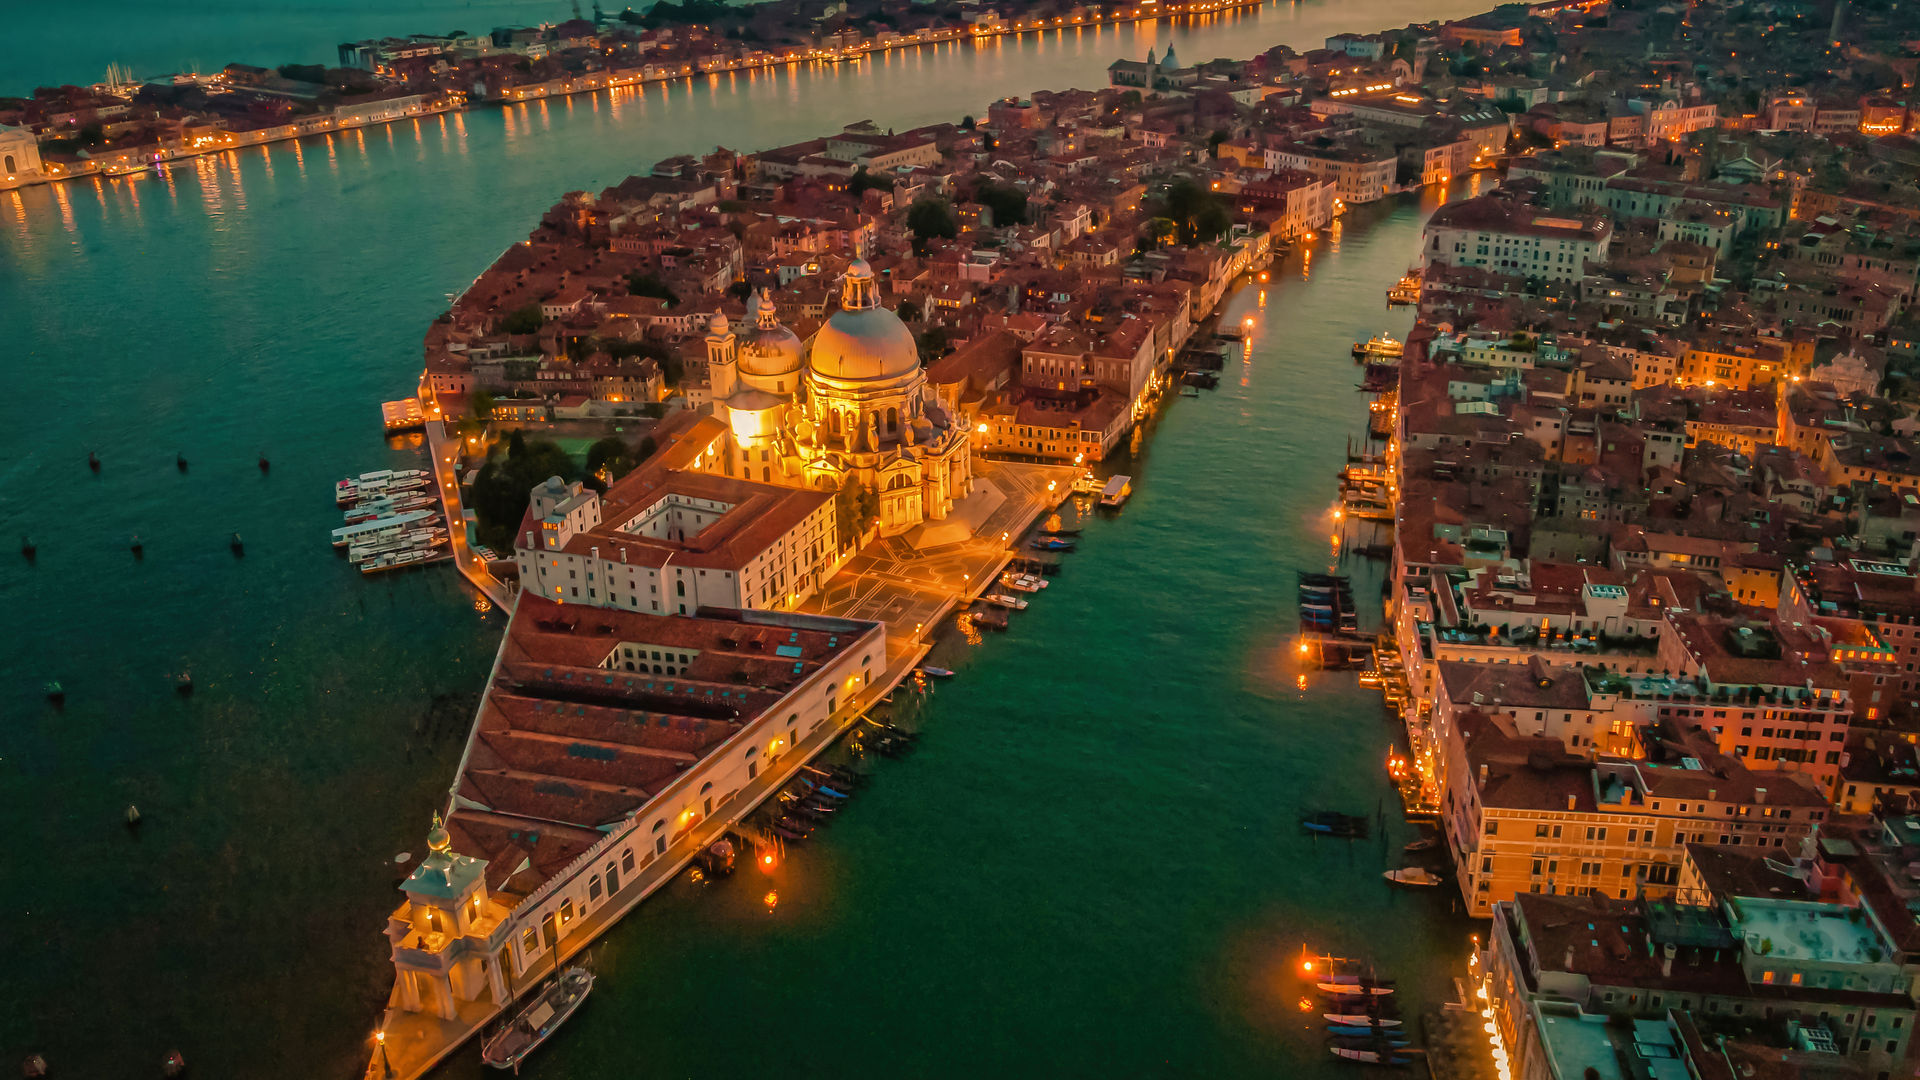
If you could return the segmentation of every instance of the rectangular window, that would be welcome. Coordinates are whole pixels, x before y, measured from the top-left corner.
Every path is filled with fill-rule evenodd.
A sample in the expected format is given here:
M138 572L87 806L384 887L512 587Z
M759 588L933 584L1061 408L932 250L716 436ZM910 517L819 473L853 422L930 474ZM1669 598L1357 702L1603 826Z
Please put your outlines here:
M569 924L573 919L575 915L575 909L573 901L569 898L563 902L560 908L560 921L563 926Z

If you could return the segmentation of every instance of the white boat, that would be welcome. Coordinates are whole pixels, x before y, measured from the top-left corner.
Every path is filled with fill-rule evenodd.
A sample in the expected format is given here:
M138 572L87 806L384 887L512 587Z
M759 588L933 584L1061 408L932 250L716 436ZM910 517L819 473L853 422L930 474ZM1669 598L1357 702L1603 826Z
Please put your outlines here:
M1131 477L1123 474L1117 474L1109 479L1102 490L1099 502L1100 506L1107 508L1119 508L1131 495Z
M495 1068L517 1070L520 1063L577 1010L592 988L594 976L583 967L571 967L560 973L552 984L533 997L526 1007L502 1029L484 1041L482 1053L482 1062Z
M1022 592L1033 593L1047 587L1050 583L1043 578L1029 574L1016 574L1010 572L1002 575L1001 583L1007 587Z
M1353 347L1353 354L1356 359L1397 359L1403 356L1404 343L1383 332L1362 343L1356 343Z
M1385 872L1383 876L1392 883L1414 887L1432 887L1441 884L1443 880L1440 876L1422 867L1406 867Z
M439 519L440 515L435 511L423 509L378 518L374 520L341 527L332 531L332 546L343 548L401 534L410 530L428 526Z
M360 564L360 569L363 574L370 574L412 565L438 557L439 553L428 549L411 549L384 554Z
M1029 605L1025 599L1002 593L988 593L981 598L983 601L1006 608L1017 610L1023 610Z
M433 495L424 493L392 497L357 504L345 511L344 518L346 524L357 524L377 518L432 506L435 500Z
M1323 1013L1324 1019L1331 1023L1346 1025L1365 1026L1374 1026L1386 1028L1401 1027L1402 1021L1398 1019L1379 1017L1364 1013L1331 1013Z
M387 541L363 545L355 545L349 548L348 557L350 562L361 563L382 555L408 550L429 549L446 545L450 538L444 529L406 533Z
M408 477L359 486L343 492L337 492L336 504L345 507L351 507L363 502L402 497L412 493L421 493L432 486L432 479Z

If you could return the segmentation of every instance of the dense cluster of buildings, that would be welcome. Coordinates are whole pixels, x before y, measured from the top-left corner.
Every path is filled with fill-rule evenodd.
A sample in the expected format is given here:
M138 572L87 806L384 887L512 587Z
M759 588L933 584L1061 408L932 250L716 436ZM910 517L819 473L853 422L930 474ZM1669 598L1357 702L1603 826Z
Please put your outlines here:
M1494 105L1511 126L1499 159L1506 177L1434 213L1412 269L1420 315L1395 371L1375 379L1393 524L1389 630L1405 667L1405 714L1417 768L1416 806L1438 821L1465 910L1493 923L1475 970L1502 1077L1911 1077L1920 935L1920 758L1920 443L1910 379L1920 318L1920 199L1910 101L1915 26L1844 4L1685 9L1566 4L1508 8L1423 35L1344 37L1292 62L1322 73L1331 103L1305 97L1327 149L1374 162L1383 191L1431 180L1423 141L1468 132L1472 102Z

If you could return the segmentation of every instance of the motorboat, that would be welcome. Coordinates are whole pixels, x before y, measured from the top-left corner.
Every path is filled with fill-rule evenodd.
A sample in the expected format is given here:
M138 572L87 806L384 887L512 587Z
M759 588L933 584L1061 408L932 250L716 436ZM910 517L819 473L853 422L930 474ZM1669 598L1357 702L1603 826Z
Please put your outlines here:
M578 1009L592 989L595 976L584 967L574 966L566 969L528 1002L527 1006L504 1027L483 1043L482 1062L499 1069L516 1069L527 1056L541 1045Z
M1439 839L1435 837L1426 837L1409 842L1403 846L1403 852L1411 854L1434 850L1439 844Z
M1396 1028L1402 1026L1402 1021L1396 1018L1380 1017L1365 1013L1330 1013L1323 1013L1323 1018L1331 1024L1348 1025L1373 1026L1383 1028Z
M981 597L983 601L998 606L1014 610L1023 610L1029 605L1027 600L1004 593L988 593Z
M1383 876L1392 883L1412 887L1432 887L1440 885L1443 879L1432 871L1421 867L1405 867L1385 872Z

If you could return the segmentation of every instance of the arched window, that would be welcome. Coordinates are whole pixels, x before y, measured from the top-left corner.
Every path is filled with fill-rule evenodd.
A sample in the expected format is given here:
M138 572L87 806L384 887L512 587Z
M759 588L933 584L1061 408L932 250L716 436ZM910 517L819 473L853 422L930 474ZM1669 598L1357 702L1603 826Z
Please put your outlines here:
M17 173L16 160L13 155L7 155L4 160L4 169L5 173L12 175Z
M894 407L890 407L887 411L886 416L887 429L889 434L897 434L899 430L899 418L898 409Z
M686 595L685 590L685 584L683 580L676 581L676 596L683 597Z

